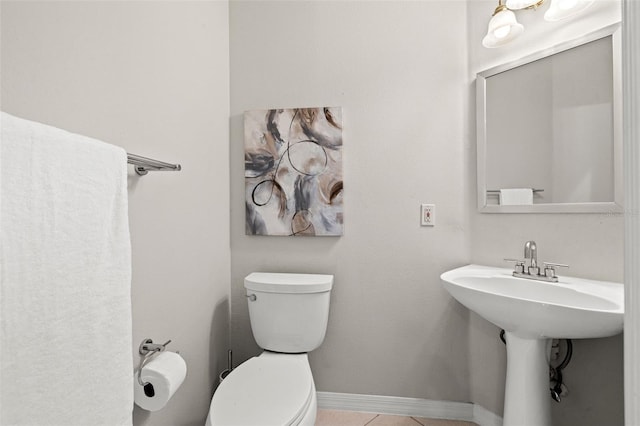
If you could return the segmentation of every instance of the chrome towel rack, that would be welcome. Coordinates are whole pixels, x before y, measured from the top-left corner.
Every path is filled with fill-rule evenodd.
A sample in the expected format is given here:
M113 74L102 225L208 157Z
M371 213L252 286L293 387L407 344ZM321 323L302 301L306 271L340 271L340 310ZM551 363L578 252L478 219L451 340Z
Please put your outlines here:
M485 191L489 194L499 194L500 192L500 190L496 190L490 189L492 190L487 190ZM532 188L532 191L533 193L544 192L544 189L538 189Z
M168 163L145 157L139 155L127 153L127 157L128 163L134 165L134 169L139 176L147 175L148 171L181 171L181 165Z

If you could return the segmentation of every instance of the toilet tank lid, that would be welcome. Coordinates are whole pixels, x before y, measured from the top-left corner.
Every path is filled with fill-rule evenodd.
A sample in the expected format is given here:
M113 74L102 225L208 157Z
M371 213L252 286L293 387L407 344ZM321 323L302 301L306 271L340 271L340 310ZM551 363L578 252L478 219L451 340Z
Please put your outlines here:
M247 276L244 281L245 289L257 291L276 293L317 293L330 291L333 283L333 275L317 274L279 273L272 273L254 272Z

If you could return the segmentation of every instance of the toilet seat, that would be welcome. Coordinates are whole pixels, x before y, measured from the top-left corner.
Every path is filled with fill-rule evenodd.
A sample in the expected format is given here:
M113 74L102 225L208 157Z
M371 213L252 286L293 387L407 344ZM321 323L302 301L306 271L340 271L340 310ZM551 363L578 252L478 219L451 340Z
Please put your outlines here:
M307 412L315 397L315 388L308 361L307 354L284 354L265 352L259 356L252 358L237 367L219 386L212 399L207 425L216 426L272 426L292 426L298 424Z

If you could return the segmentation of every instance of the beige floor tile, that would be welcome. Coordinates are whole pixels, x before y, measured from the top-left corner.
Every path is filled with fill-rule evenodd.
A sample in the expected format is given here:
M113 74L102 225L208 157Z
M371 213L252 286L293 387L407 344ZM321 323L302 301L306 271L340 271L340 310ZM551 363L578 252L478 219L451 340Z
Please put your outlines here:
M385 415L381 414L376 417L370 422L365 426L420 426L420 423L410 417L399 416L391 415Z
M363 426L369 422L377 416L377 414L334 410L318 409L315 426Z
M477 426L475 423L463 421L455 420L433 419L415 417L413 418L423 426Z

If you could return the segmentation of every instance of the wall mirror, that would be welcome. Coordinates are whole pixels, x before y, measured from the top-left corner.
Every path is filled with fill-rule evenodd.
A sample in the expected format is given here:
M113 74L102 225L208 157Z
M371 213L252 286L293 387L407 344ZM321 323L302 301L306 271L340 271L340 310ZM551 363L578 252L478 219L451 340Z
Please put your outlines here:
M623 183L622 170L622 110L620 26L615 24L578 39L478 73L476 82L477 98L478 210L487 213L611 213L622 212Z

